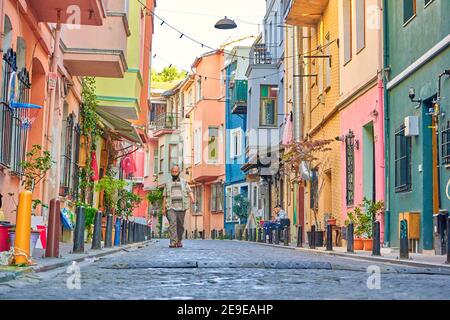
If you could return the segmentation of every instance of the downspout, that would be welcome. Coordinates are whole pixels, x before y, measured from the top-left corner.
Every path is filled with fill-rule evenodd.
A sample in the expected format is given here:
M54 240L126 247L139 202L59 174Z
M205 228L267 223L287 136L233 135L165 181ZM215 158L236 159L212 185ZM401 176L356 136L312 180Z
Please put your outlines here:
M389 98L388 91L386 88L386 86L388 79L384 78L384 138L385 144L384 148L385 158L385 210L384 237L384 241L385 245L389 245L390 241L390 180L389 176L390 160L390 145L389 122ZM388 68L389 64L389 60L388 29L387 4L388 0L382 0L383 2L382 14L383 18L383 43L384 71Z
M301 141L301 134L303 130L302 116L301 112L303 103L303 96L301 93L303 86L302 74L303 69L300 62L299 54L303 52L302 47L302 40L299 40L299 31L302 32L302 28L295 25L293 33L293 48L294 52L293 65L293 80L294 84L293 93L293 105L294 127L294 138L296 142Z
M59 157L55 157L56 153L52 152L58 149L55 144L57 141L58 137L53 135L54 127L55 129L54 123L55 119L59 119L60 111L56 104L56 92L59 84L57 80L56 87L51 91L48 112L48 117L46 137L46 150L53 153L53 158L56 162L49 175L45 178L43 191L44 199L44 203L49 203L51 199L56 198L59 192L57 186L59 182L58 173L60 166ZM58 10L57 15L57 22L55 30L54 49L52 59L51 72L56 75L58 71L58 64L60 57L61 33L61 23L60 19L62 11ZM53 190L50 189L52 183ZM57 134L56 129L54 134ZM53 118L55 114L56 118ZM50 196L50 190L52 193Z
M378 42L379 46L378 63L378 67L377 102L377 108L376 110L378 114L377 121L377 129L376 136L377 134L375 161L376 165L375 180L375 191L374 200L376 201L383 200L385 193L385 186L384 171L380 179L377 178L378 174L377 173L385 169L385 162L384 153L385 147L384 120L385 114L383 108L384 108L383 85L383 57L382 52L384 46L383 43L383 25L381 25L378 31ZM380 239L381 243L384 243L385 231L385 216L383 215L379 217L380 225ZM382 16L382 0L378 0L377 2L380 12L380 16Z
M306 87L304 91L306 103L305 104L305 128L304 132L308 133L311 129L311 101L310 94L311 82L311 78L307 76L306 83ZM303 33L305 40L306 43L305 52L311 52L311 27L306 27L308 28L305 28ZM311 73L311 66L308 62L307 67L306 74L310 75Z

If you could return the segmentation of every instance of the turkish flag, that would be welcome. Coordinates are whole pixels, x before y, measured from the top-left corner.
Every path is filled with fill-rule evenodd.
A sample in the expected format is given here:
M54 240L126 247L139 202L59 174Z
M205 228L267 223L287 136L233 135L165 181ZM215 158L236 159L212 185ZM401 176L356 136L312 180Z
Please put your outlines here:
M122 167L124 171L124 173L128 175L129 174L136 172L137 170L136 164L132 155L128 155L122 159Z
M91 154L91 167L93 171L91 178L92 181L98 181L99 179L99 173L96 156L96 152L92 151Z

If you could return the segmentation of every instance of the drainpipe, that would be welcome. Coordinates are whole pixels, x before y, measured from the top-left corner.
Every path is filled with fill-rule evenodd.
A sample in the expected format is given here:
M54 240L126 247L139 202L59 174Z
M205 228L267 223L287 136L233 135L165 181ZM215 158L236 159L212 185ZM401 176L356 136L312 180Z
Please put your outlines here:
M55 120L59 121L60 111L57 102L56 92L58 87L58 80L56 86L51 92L50 97L50 101L48 111L48 117L46 137L46 149L52 153L53 158L56 162L46 179L44 181L44 188L43 192L45 203L49 203L50 199L56 198L59 192L57 187L59 184L59 174L60 164L58 154L58 148L57 144L58 140L58 132L54 124ZM58 62L60 58L61 30L60 11L59 9L57 13L58 17L55 31L54 50L52 59L51 72L56 75L58 71Z
M302 137L303 126L302 121L302 114L303 96L302 92L303 85L303 81L302 77L303 73L303 69L300 61L299 54L303 52L302 48L303 46L302 44L303 40L299 40L299 32L303 37L302 28L295 25L293 33L293 48L294 52L293 65L294 75L293 80L294 84L293 93L293 105L294 127L294 137L295 141L300 141Z
M384 237L384 243L389 245L390 239L390 193L389 195L390 187L389 169L390 167L390 146L389 123L389 100L388 91L386 88L387 79L385 79L384 88L384 137L386 142L384 147L385 161L385 221L384 228L385 232ZM383 52L384 60L383 64L385 70L389 65L388 40L388 33L387 0L382 0L383 10Z
M311 101L310 94L311 82L311 78L307 76L306 81L306 90L304 91L306 103L305 104L305 132L307 133L310 131L311 127ZM304 48L306 52L311 52L311 29L312 28L308 27L304 29L303 33L303 37L305 40L306 44L305 48ZM307 65L306 74L310 75L311 73L311 65L308 63Z
M384 158L385 143L384 138L385 137L384 130L384 119L385 115L383 110L384 106L383 89L383 58L382 54L383 42L383 27L381 24L378 33L378 42L379 46L378 63L378 68L377 101L378 101L376 110L378 115L377 120L376 133L377 137L375 158L377 169L375 173L375 194L374 201L382 200L385 194L385 185L384 172L381 176L381 179L377 180L377 173L385 169ZM385 216L381 216L379 220L380 222L380 239L381 243L384 243L385 231ZM382 15L382 0L378 0L377 2L380 12L380 18Z

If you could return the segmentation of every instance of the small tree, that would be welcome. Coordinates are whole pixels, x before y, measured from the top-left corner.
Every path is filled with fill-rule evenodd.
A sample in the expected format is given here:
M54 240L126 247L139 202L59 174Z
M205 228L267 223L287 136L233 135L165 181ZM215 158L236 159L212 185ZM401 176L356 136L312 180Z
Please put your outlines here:
M118 197L118 192L124 188L128 184L124 181L119 179L115 179L109 175L106 176L99 180L98 184L94 187L97 192L104 192L104 204L106 211L113 213L117 213Z
M119 193L119 197L118 206L120 210L122 216L127 217L131 216L133 214L133 210L139 207L142 201L142 198L138 195L130 191L126 190L120 190Z
M163 220L162 209L164 193L164 189L163 188L159 188L149 192L147 195L147 199L152 206L153 208L156 212L156 216L158 220L159 232L160 235L162 235Z
M318 157L319 154L325 154L332 149L328 146L334 141L331 139L323 139L321 140L312 140L294 141L286 145L286 151L282 158L284 165L282 173L290 178L292 182L303 182L307 180L313 181L313 179L317 179L317 184L310 190L313 201L312 208L314 215L315 224L319 227L318 218L319 200L325 184L325 178L324 164ZM313 171L317 173L317 175L312 174ZM318 169L312 171L312 168L316 168ZM304 169L307 171L305 175Z
M42 146L38 145L33 145L32 150L26 153L26 160L21 162L21 167L23 172L22 181L22 186L27 190L33 192L35 187L41 180L45 178L46 174L51 168L55 161L52 160L51 155L49 151L42 151Z
M245 221L248 217L249 212L248 211L249 203L248 198L240 194L236 195L233 199L234 200L233 205L233 213L237 215L241 221Z

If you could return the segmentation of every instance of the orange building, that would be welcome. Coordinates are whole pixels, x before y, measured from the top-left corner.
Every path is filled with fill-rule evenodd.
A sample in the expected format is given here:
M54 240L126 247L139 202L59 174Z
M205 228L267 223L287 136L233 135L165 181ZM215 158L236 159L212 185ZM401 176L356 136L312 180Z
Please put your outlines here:
M193 83L195 95L195 101L187 116L192 120L191 132L193 151L192 169L187 171L192 178L191 182L196 200L196 211L192 209L187 219L193 219L192 216L197 216L197 228L198 234L202 234L205 238L209 238L214 230L223 230L224 226L223 199L223 185L225 178L225 150L224 146L225 134L225 105L223 73L224 59L223 51L219 50L207 53L196 59L192 66L195 74ZM200 214L202 217L201 222L198 221Z

